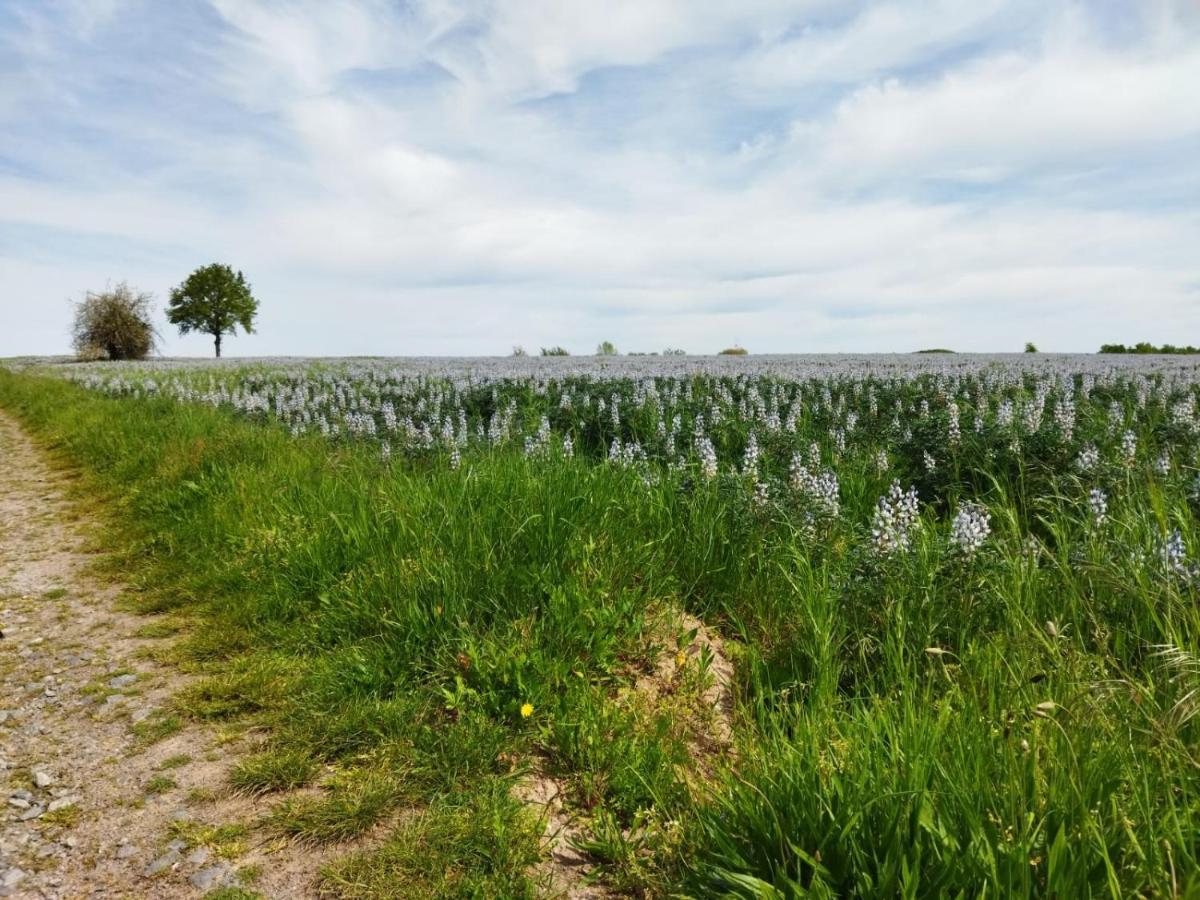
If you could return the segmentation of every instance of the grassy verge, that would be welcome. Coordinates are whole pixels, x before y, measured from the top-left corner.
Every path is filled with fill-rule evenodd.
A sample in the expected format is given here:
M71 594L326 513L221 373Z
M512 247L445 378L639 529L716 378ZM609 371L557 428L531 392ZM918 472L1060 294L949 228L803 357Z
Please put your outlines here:
M614 886L653 892L756 897L816 896L1185 894L1199 886L1200 780L1192 704L1200 623L1194 585L1163 576L1144 562L1168 522L1192 542L1194 517L1181 490L1141 481L1113 503L1106 531L1093 529L1069 481L1030 497L1017 480L993 483L994 534L986 552L968 560L947 551L945 511L929 510L909 553L885 560L867 554L869 506L885 487L864 470L842 476L848 515L818 524L715 483L641 479L633 470L558 456L532 459L508 450L466 457L457 471L414 461L384 465L374 448L289 435L203 406L98 397L60 381L0 372L0 403L84 473L111 508L113 543L147 610L178 610L192 623L179 652L205 676L179 700L181 715L270 725L271 743L234 773L236 788L264 795L321 783L274 808L269 827L300 840L331 843L382 829L380 846L346 857L325 875L331 892L355 896L534 896L539 827L511 787L529 765L553 773L590 825L585 841ZM697 751L704 677L677 680L650 705L631 689L671 644L671 616L686 609L723 633L735 670L732 748Z

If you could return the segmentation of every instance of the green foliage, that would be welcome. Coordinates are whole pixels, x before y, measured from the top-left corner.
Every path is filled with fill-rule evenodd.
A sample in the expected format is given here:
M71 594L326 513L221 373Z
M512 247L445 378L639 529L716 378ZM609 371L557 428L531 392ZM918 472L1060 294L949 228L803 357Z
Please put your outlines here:
M915 352L919 354L952 354L956 351L944 348L931 348L929 349L922 349Z
M469 897L532 900L541 895L527 873L538 858L541 832L533 818L522 811L509 795L504 782L496 780L469 795L454 794L401 823L393 835L378 851L355 853L326 867L323 888L345 900L420 897L432 900Z
M519 345L513 345L511 356L516 357L524 357L528 355L527 351L523 346Z
M101 292L87 292L82 300L75 305L72 329L72 343L78 358L86 360L104 359L117 360L134 360L146 358L156 347L157 335L152 322L152 293L135 291L123 281L114 288Z
M1032 342L1026 342L1024 349L1024 353L1035 353L1039 352L1037 346Z
M597 346L596 355L601 356L613 356L618 355L618 351L615 345L610 341L601 341L601 343Z
M1130 347L1120 343L1112 344L1103 344L1099 350L1100 354L1155 354L1178 355L1189 355L1200 354L1200 348L1189 345L1179 346L1168 344L1156 346L1146 342L1140 342Z
M544 357L551 356L568 356L571 354L563 347L558 345L550 347L542 347L539 354Z
M259 302L253 297L249 284L240 271L234 272L229 266L215 263L197 269L181 284L171 291L167 312L168 322L178 326L181 335L196 331L214 336L215 357L220 357L223 334L235 335L239 324L246 333L252 333Z
M230 782L235 789L253 794L260 794L293 789L309 783L315 774L317 766L314 760L304 751L293 748L285 748L277 750L269 750L246 757L239 761L230 775Z
M95 490L123 498L107 534L148 598L169 597L196 632L184 646L201 678L178 699L183 713L269 727L269 750L242 763L231 780L248 792L315 786L280 805L267 824L302 841L333 842L380 828L381 846L330 865L324 887L337 896L530 896L540 831L533 812L512 799L512 780L534 761L557 779L609 884L658 896L1189 896L1199 889L1200 777L1193 758L1200 717L1190 717L1200 619L1193 581L1166 578L1155 566L1168 527L1196 547L1195 444L1163 476L1140 458L1124 467L1108 411L1137 401L1106 382L1094 385L1096 416L1080 404L1076 438L1101 446L1106 460L1085 481L1059 443L1027 434L1018 455L1007 435L974 434L964 393L961 443L947 456L945 409L914 412L935 381L905 381L890 394L872 381L883 425L871 424L865 392L858 435L838 463L842 515L824 518L782 486L789 475L775 461L828 436L826 411L808 406L794 433L760 434L771 499L754 503L740 473L713 477L596 463L613 440L611 417L574 422L577 455L526 456L519 446L464 451L459 469L398 455L385 466L373 446L290 433L219 410L156 399L106 399L60 381L0 372L0 401L86 471ZM653 705L639 702L636 687L671 641L654 628L669 607L702 617L734 661L731 749L682 729L681 687L668 683ZM871 514L892 477L919 483L924 510L909 553L885 560L869 553ZM970 560L949 547L950 519L962 498L980 498L992 512L993 536ZM1176 425L1151 399L1136 436L1149 449ZM745 450L746 425L727 419L711 432L726 459ZM656 424L623 395L625 438L654 435ZM1109 522L1098 530L1086 512L1089 487L1109 490ZM879 435L899 402L911 433ZM891 465L885 474L868 463L885 438ZM702 409L710 403L699 378L691 384ZM923 452L939 453L937 469L925 470Z
M735 347L726 348L721 350L718 355L738 355L736 356L748 355L748 351L746 349L739 346L733 346Z

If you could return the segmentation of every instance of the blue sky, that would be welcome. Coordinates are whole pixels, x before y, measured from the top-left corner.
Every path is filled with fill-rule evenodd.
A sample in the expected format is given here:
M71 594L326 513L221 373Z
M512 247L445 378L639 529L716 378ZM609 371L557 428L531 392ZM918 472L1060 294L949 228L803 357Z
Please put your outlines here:
M123 279L164 299L193 267L219 260L244 270L262 304L258 333L227 342L229 354L505 354L514 343L590 352L604 338L624 349L711 352L735 342L759 352L891 351L943 345L962 350L1017 350L1029 339L1050 350L1091 350L1110 340L1200 343L1200 5L1193 0L1072 3L978 0L950 2L595 0L203 0L0 0L0 355L65 352L71 298ZM162 324L168 354L209 354L204 337L179 338Z

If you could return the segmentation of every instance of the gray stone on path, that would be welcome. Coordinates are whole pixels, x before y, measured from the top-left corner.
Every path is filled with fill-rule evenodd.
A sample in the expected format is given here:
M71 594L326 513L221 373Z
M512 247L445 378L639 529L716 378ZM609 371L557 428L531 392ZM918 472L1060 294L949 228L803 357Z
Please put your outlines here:
M33 775L35 786L40 789L44 789L50 787L55 781L54 777L42 770L34 770Z
M0 882L5 888L15 888L26 877L26 873L19 868L14 867L5 872Z
M218 886L231 886L232 882L236 880L232 875L230 868L227 864L222 863L201 870L190 876L189 881L193 886L203 891L208 891Z
M108 686L113 689L119 689L127 687L137 681L138 676L135 674L126 674L115 677L109 681Z
M121 844L117 849L114 855L116 859L122 860L130 858L138 854L138 849L134 845L128 844Z
M154 876L175 865L180 860L180 853L176 850L171 850L156 859L147 866L144 874L148 877Z
M210 851L204 847L198 847L186 857L185 861L188 865L195 866L202 866L207 862L210 856Z
M18 817L20 821L29 821L41 817L45 810L43 806L39 805L35 805L21 813Z

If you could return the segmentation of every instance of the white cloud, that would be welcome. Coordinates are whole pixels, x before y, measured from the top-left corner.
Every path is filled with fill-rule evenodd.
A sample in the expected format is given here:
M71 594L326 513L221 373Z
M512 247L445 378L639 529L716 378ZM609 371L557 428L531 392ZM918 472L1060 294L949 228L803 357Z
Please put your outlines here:
M1160 2L1124 23L1070 4L829 3L579 2L284 3L279 0L218 0L187 10L202 33L189 34L158 7L112 8L102 20L77 5L29 18L39 51L10 62L27 86L16 104L0 104L0 127L13 138L0 155L0 311L18 326L0 335L0 353L25 351L49 335L65 295L126 277L162 295L193 266L221 258L246 270L264 302L261 332L234 344L245 353L504 352L510 344L564 343L584 351L606 337L627 348L712 350L736 340L756 350L886 350L940 344L966 349L1018 348L1024 340L1085 350L1116 334L1163 341L1199 327L1200 243L1200 111L1190 86L1200 83L1200 38L1187 10ZM99 69L67 52L82 38L105 60ZM167 348L206 353L207 344L172 337ZM19 47L21 32L0 35Z

